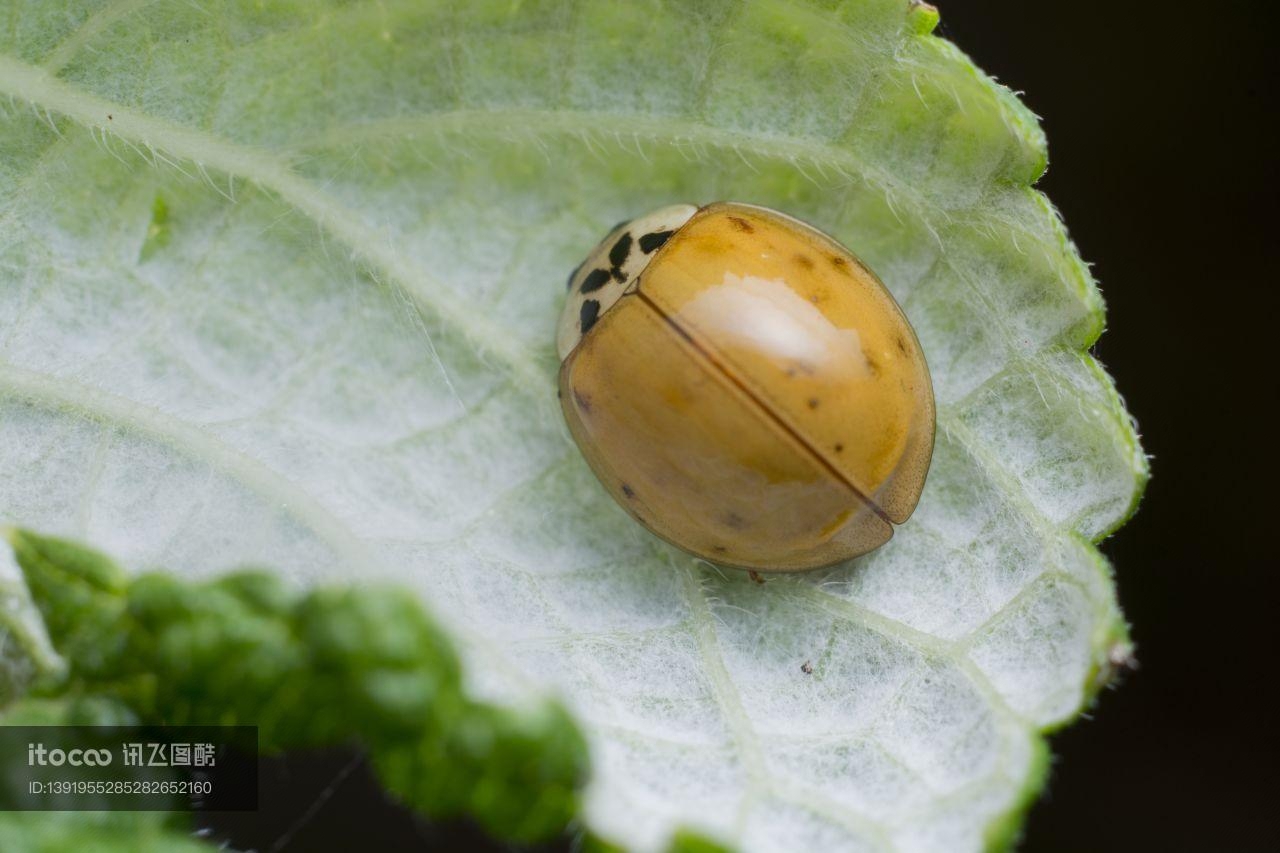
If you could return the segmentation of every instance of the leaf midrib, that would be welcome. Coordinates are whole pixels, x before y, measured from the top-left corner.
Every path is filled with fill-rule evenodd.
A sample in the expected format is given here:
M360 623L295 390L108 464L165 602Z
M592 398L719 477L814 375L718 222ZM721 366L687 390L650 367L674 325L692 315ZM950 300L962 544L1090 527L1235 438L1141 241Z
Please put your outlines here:
M86 127L120 139L146 157L136 146L143 145L153 156L162 157L159 151L167 151L181 159L246 179L274 193L308 217L409 297L417 311L429 314L458 329L483 352L497 354L523 387L548 388L551 382L508 333L474 312L422 269L408 263L388 248L386 237L353 216L339 203L291 170L285 161L265 151L229 143L201 132L143 115L125 106L90 95L54 77L37 67L0 55L0 91L71 118Z

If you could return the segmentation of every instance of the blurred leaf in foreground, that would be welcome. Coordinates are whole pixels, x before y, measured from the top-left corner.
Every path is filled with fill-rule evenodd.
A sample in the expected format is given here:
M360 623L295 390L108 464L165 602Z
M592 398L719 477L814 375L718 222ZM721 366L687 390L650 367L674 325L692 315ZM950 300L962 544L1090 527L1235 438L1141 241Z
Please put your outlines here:
M14 531L8 539L55 646L67 661L67 674L35 686L35 692L113 702L144 723L257 725L259 748L268 753L293 748L355 742L367 749L387 788L410 806L435 818L466 814L500 837L529 842L556 836L575 814L585 769L585 744L565 713L555 704L522 715L475 702L462 695L457 659L447 640L427 621L419 604L406 594L373 588L313 589L304 594L286 590L279 579L266 573L240 572L205 583L189 583L163 573L128 577L107 557L67 541Z

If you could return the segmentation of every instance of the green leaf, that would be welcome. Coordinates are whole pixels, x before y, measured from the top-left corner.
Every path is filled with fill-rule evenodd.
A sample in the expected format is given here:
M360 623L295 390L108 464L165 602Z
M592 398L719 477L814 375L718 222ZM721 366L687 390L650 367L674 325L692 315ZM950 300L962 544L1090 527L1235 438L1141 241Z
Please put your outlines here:
M19 851L37 851L53 853L90 850L100 853L208 853L215 848L194 836L175 822L173 814L161 812L113 812L86 811L82 812L11 812L0 816L0 849Z
M1108 677L1111 650L1127 641L1107 566L1092 544L1132 514L1147 472L1134 428L1108 378L1086 351L1103 329L1102 299L1049 203L1030 186L1045 168L1045 142L1031 113L930 31L936 13L906 0L711 2L136 2L56 4L10 2L0 26L0 369L0 521L95 543L132 568L163 566L195 582L240 563L270 566L290 591L392 581L428 607L458 647L469 694L524 715L558 694L586 732L593 760L581 821L604 840L643 850L667 846L677 831L745 849L972 849L1009 843L1046 767L1041 733L1074 718ZM939 406L936 458L918 511L886 547L852 564L758 586L695 562L644 533L607 499L568 438L555 403L553 335L565 275L610 224L665 203L722 199L773 205L832 232L880 273L916 327L931 367ZM364 684L364 708L392 730L412 688ZM6 613L23 653L56 665L36 623ZM388 772L405 785L429 784L427 756L407 756ZM341 649L345 627L327 610L312 627ZM210 706L233 708L244 699L230 683L206 695ZM0 568L0 593L24 599L10 572Z

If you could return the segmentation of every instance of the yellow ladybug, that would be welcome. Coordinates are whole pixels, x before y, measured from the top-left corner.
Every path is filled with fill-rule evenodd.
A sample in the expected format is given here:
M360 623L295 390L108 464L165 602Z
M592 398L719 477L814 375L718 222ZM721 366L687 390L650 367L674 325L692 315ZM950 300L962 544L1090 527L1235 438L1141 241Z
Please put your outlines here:
M649 530L684 550L718 564L751 570L796 571L817 568L863 554L885 543L914 510L923 487L934 443L935 406L928 368L913 329L884 285L847 249L822 232L782 213L756 205L726 203L669 206L614 228L568 280L569 294L558 330L560 404L572 434L595 474L614 498Z

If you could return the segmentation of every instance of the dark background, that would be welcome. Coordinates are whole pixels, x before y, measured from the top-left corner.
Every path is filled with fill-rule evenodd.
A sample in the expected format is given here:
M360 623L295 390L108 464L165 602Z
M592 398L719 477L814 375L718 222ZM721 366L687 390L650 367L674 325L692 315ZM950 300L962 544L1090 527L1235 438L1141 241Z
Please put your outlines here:
M1050 141L1051 167L1039 185L1059 208L1107 297L1109 329L1096 348L1139 422L1154 475L1139 515L1102 547L1116 566L1121 602L1133 627L1141 667L1119 689L1105 692L1089 716L1052 739L1056 761L1045 797L1030 812L1023 851L1243 851L1280 849L1273 723L1275 581L1273 553L1263 550L1263 517L1274 512L1276 374L1273 239L1276 141L1266 126L1272 120L1269 6L1241 2L1171 5L1113 0L941 0L941 34L959 44L981 67L1017 91L1041 118ZM431 827L386 805L367 771L347 754L332 752L267 764L262 781L263 801L279 805L248 823L219 822L216 834L259 849L478 849L479 837L461 826ZM333 795L310 815L326 787Z

